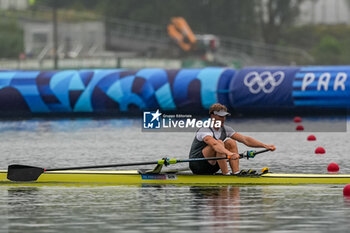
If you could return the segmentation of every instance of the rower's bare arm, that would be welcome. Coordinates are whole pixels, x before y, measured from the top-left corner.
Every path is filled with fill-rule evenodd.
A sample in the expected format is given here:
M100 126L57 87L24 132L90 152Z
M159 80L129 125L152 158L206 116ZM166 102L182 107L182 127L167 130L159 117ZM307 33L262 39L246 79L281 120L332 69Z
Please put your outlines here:
M233 134L231 138L240 142L250 147L259 147L268 149L272 151L275 150L275 146L271 144L265 144L251 137L247 136L245 136L236 132L237 133Z
M217 142L219 141L213 138L214 137L207 135L209 136L205 136L203 140L207 145L209 145L218 153L226 154L227 156L231 156L235 153L233 153L225 148L223 143Z

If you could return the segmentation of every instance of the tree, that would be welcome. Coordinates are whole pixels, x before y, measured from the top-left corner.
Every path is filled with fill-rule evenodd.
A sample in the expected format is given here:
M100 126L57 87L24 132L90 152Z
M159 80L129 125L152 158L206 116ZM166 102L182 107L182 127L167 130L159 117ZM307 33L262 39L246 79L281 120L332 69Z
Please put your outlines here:
M327 35L322 37L320 43L316 46L315 51L316 63L320 65L340 64L343 62L341 61L342 55L342 47L339 41L335 38L331 36Z
M264 0L266 1L260 0L256 0L261 4L258 4L258 10L259 20L262 36L265 42L271 44L277 44L280 38L283 33L283 30L291 26L297 17L299 15L300 11L299 7L303 0Z
M23 50L23 32L19 25L13 20L0 20L0 57L3 58L18 58L19 54L24 51Z

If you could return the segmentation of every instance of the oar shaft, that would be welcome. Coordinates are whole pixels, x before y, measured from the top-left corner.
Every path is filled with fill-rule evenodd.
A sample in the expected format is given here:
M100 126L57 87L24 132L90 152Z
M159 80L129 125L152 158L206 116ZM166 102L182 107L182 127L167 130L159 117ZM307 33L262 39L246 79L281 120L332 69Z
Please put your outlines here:
M209 157L207 158L196 158L190 159L176 160L172 163L171 159L170 162L170 164L180 163L187 162L205 161L210 160L215 160L228 159L225 157Z
M175 159L171 159L165 158L161 160L148 162L125 163L117 164L100 165L92 166L87 166L71 167L59 168L43 169L44 173L46 171L51 171L70 170L74 170L87 169L98 168L119 167L128 166L149 165L166 165L179 163L186 162L205 161L206 160L214 160L229 159L226 157L211 157L207 158L198 158L179 160ZM265 150L254 152L255 155L258 154L268 151L266 148ZM240 153L240 158L244 158L244 153Z
M50 171L67 170L76 170L85 169L100 168L115 167L130 166L147 165L152 165L161 163L162 162L159 162L164 160L160 160L161 161L144 162L131 163L117 164L102 165L94 166L87 166L71 167L59 168L47 169L43 169L46 171Z
M98 168L117 167L129 166L148 165L159 165L157 164L163 165L174 164L184 162L204 161L205 160L215 160L228 159L225 157L212 157L208 158L203 158L187 159L183 160L169 159L157 160L159 161L145 162L130 163L116 164L102 165L94 166L88 166L70 167L60 168L44 169L44 171L49 171L74 170L87 169Z
M226 157L209 157L205 158L197 158L189 159L177 160L173 159L169 160L169 164L172 164L186 162L205 161L210 160L214 160L229 159ZM254 152L254 157L257 154L263 153L269 151L268 149L265 149L260 151ZM245 157L245 153L240 153L239 156L240 156L239 159L241 159Z

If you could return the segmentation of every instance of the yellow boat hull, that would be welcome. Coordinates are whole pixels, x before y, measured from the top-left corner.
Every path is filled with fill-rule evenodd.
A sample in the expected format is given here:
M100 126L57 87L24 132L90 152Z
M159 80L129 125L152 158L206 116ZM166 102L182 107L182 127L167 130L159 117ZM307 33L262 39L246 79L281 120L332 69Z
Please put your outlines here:
M178 173L174 174L170 173L160 174L140 174L135 170L130 171L53 171L44 173L34 182L15 182L7 180L7 171L0 171L0 184L15 184L19 183L34 184L61 183L99 184L113 185L124 184L177 184L194 185L198 184L215 185L225 184L238 185L263 185L306 184L345 184L350 183L350 175L324 174L282 174L268 173L261 176L239 177L235 176L213 175L195 175L188 173Z

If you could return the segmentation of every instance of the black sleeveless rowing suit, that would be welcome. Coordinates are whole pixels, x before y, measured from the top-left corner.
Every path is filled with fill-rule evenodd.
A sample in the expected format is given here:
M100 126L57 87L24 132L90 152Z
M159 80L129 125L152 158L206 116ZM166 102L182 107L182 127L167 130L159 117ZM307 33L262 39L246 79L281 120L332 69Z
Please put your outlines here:
M196 162L191 162L190 161L189 166L191 170L194 174L213 174L217 172L220 168L217 162L214 166L207 161L194 161ZM189 158L204 158L204 155L202 154L202 150L208 145L203 141L199 141L196 136L200 128L197 132L192 144L189 155ZM215 135L214 131L212 128L208 128L212 133L213 138L217 140L219 140L219 139L223 141L226 139L227 135L226 130L226 126L223 126L222 129L221 134L219 138L216 138Z

